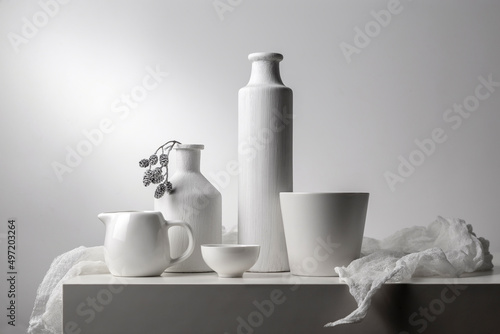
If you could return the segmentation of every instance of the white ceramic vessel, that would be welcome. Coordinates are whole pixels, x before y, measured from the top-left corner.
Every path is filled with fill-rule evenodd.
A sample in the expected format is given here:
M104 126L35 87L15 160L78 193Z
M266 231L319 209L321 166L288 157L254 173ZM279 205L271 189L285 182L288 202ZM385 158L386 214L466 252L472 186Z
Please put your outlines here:
M369 196L369 193L290 193L282 192L280 196L291 273L295 275L308 276L338 276L334 270L335 266L347 266L350 262L359 257L362 243Z
M209 244L201 246L201 249L204 261L217 273L219 277L226 278L233 278L242 277L243 273L251 268L255 263L259 257L260 247L259 245L245 245L223 244Z
M251 75L248 84L239 90L238 105L238 146L240 171L239 178L238 235L240 244L261 244L261 254L257 262L249 271L264 272L277 272L289 270L286 245L280 208L279 193L283 191L293 191L292 145L293 95L292 90L284 85L280 77L279 63L284 57L277 53L254 53L247 56L252 63Z
M105 261L111 273L116 276L160 276L166 268L186 260L190 256L194 249L193 233L189 225L180 221L166 221L160 212L122 211L124 212L116 212L102 213L97 216L105 225L106 229L104 245L104 251ZM174 227L183 228L188 238L187 248L177 257L171 257L167 230Z
M154 200L154 209L161 212L167 220L182 220L189 224L193 231L195 242L195 250L187 260L169 267L167 272L207 272L212 271L203 260L200 248L201 244L217 244L222 242L222 201L220 192L201 174L200 169L201 150L205 149L203 145L181 145L174 146L175 172L170 179L174 190L172 194L165 194L162 198ZM186 249L188 242L186 231L180 228L172 228L169 233L172 256L178 256Z

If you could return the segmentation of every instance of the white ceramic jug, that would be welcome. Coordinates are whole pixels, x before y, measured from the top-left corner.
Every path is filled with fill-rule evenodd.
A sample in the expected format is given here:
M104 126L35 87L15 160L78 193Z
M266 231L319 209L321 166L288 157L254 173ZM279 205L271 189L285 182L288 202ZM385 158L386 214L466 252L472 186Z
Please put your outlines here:
M105 224L106 230L104 248L105 261L111 273L116 276L160 276L166 268L187 259L193 252L195 244L192 229L187 223L179 221L166 221L160 211L123 211L119 212L100 213L97 217ZM186 230L188 238L187 248L179 257L171 258L168 234L168 229L175 226L180 226Z
M196 144L179 144L174 147L175 172L170 180L173 186L173 192L154 201L154 210L160 211L167 220L182 220L189 224L193 231L195 240L195 249L193 253L187 260L169 267L166 272L209 272L213 270L202 259L201 244L220 244L222 240L222 198L220 193L205 177L200 171L201 155L204 145ZM179 228L174 228L169 233L172 256L176 256L182 253L186 247L188 239L185 232Z

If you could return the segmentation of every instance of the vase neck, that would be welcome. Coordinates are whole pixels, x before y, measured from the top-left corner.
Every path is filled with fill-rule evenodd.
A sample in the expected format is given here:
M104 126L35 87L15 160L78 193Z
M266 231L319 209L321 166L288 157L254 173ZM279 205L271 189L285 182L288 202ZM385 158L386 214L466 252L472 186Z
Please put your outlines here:
M251 76L248 85L271 84L283 85L280 75L279 66L279 62L283 59L282 55L275 53L254 53L249 55L249 59L252 63Z
M196 148L176 148L176 169L179 171L200 172L201 150Z

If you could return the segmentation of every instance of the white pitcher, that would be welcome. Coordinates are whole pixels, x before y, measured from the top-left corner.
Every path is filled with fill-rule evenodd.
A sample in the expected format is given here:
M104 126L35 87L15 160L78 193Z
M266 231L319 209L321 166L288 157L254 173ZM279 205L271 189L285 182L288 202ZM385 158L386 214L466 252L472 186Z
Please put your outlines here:
M160 276L165 269L188 258L194 252L194 239L192 229L187 223L180 221L166 221L160 211L124 211L103 213L97 216L106 226L104 249L105 261L111 273L116 276ZM188 238L188 247L179 257L171 258L168 231L172 226L180 226L186 230Z

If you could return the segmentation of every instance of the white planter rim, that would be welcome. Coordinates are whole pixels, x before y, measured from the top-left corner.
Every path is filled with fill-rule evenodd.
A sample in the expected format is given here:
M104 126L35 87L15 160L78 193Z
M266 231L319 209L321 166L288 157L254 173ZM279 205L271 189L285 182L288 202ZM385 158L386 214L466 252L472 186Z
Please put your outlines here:
M204 149L204 145L202 144L178 144L173 148L176 149L195 149L202 150Z
M369 193L367 192L280 192L280 195L290 196L291 195L305 196L306 195L369 195Z

